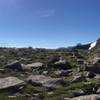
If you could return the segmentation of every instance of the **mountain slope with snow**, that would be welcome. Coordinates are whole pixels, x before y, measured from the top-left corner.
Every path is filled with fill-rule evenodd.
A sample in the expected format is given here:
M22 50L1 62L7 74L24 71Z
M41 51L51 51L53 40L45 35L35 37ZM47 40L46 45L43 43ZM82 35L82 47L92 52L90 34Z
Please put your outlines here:
M91 43L91 46L90 44L89 50L90 50L96 46L97 42L96 40L95 42Z

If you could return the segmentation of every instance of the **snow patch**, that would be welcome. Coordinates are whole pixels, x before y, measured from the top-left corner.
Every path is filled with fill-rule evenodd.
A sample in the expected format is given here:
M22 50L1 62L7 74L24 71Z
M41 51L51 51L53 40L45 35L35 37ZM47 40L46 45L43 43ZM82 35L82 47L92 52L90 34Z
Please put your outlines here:
M89 50L90 50L96 46L97 42L96 40L95 42L91 43L91 46L90 44Z

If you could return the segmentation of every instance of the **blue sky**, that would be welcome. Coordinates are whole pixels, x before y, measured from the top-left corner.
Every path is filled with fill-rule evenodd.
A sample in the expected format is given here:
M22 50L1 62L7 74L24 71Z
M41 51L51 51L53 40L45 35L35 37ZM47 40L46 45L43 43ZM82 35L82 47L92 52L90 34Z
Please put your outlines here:
M79 43L87 43L95 40L100 37L100 0L0 0L0 46L7 46L22 47L26 47L31 46L35 48L45 48L43 47L50 48L65 47Z

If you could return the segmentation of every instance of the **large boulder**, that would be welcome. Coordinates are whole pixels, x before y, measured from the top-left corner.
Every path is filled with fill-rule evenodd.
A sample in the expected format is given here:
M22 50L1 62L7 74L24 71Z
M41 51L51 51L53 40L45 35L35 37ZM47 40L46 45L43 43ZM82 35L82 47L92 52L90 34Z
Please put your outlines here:
M15 77L7 77L5 78L0 78L0 90L12 89L14 88L21 89L19 88L25 85L24 83L25 82Z
M55 62L53 66L54 68L59 69L65 69L63 70L71 69L71 67L69 63L65 60L60 60L56 62Z
M86 67L86 70L89 71L100 74L100 59L98 59L94 64Z
M23 66L20 62L16 60L17 61L14 61L6 65L5 68L9 68L13 70L22 71L23 70Z
M94 95L89 95L81 96L73 98L68 98L70 99L66 98L63 100L100 100L100 94L92 94Z
M65 81L63 79L59 78L52 78L48 76L40 75L32 75L30 76L25 80L30 83L34 86L41 86L45 87L49 89L54 89L58 87L60 87L58 86L65 83Z
M71 69L71 65L64 59L61 57L56 57L58 56L51 58L51 60L47 62L47 67L49 68L53 68L62 70L63 69L64 70Z
M27 79L27 81L32 83L34 85L42 85L47 82L53 79L50 77L49 77L42 75L30 75Z

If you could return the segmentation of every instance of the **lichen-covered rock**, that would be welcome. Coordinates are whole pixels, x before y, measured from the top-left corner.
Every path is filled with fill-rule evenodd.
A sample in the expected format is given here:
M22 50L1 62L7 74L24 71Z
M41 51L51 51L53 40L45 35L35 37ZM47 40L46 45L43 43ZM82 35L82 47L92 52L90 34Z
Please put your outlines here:
M65 82L63 79L59 78L52 78L47 76L41 75L32 75L27 78L27 82L31 83L33 86L41 86L54 89L58 87L59 87L60 84L64 84Z
M0 90L9 88L13 87L20 86L25 82L15 77L7 77L5 78L0 78Z

